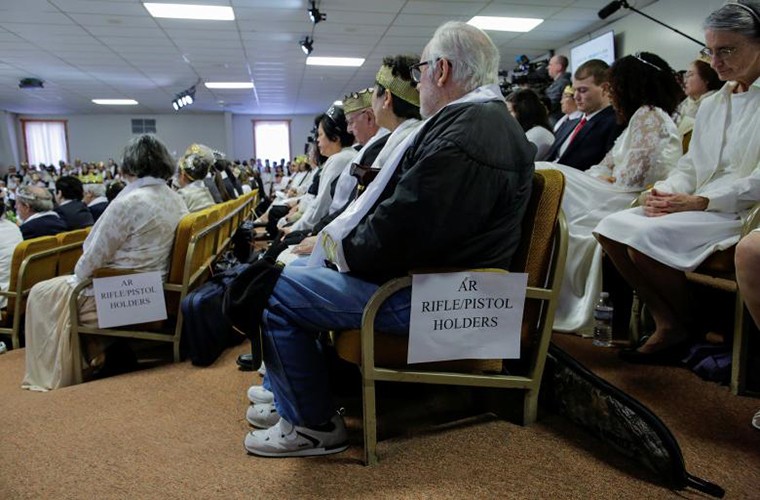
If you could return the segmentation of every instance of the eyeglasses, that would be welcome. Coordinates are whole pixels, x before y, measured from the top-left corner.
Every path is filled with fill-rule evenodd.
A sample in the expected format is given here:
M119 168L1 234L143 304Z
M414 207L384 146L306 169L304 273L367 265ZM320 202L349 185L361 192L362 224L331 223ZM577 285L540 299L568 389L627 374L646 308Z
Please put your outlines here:
M721 60L725 60L729 58L737 51L737 47L726 47L715 50L710 49L706 47L699 51L702 56L707 59L711 59L713 58Z
M366 108L349 114L352 116L346 116L346 121L349 126L353 126L353 124L357 121L360 116L364 114L367 110Z
M411 75L412 81L416 84L420 83L421 77L421 67L427 65L432 64L436 64L440 58L437 58L429 60L423 61L409 66L409 70Z

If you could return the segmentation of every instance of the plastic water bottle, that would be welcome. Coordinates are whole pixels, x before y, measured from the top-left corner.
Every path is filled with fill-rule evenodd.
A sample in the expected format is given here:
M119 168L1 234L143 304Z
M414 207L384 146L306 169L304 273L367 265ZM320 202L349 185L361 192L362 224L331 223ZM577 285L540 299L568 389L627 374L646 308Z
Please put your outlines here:
M594 321L595 319L593 345L601 347L612 347L612 325L614 309L607 292L601 292L594 309Z

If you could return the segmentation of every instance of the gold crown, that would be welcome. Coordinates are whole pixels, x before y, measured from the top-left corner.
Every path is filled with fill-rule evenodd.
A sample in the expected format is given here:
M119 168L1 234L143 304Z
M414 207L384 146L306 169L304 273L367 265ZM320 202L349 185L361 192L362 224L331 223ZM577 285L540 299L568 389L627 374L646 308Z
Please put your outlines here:
M343 100L344 113L347 114L362 110L371 107L372 88L367 88L356 92L346 95Z
M411 81L407 81L397 76L393 76L391 67L382 65L376 76L376 81L394 95L407 102L415 106L419 107L420 103L419 96L419 92Z
M574 95L574 87L573 89L572 85L568 85L564 88L563 93L563 94Z

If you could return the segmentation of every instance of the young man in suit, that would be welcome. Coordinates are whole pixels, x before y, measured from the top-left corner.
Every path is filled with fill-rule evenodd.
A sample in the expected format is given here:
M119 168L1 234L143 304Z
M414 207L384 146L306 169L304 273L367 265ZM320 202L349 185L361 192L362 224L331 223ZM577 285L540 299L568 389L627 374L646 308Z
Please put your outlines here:
M92 213L82 201L84 194L83 185L82 181L75 177L71 176L62 176L55 182L55 197L58 204L55 210L65 222L69 230L75 230L94 225L94 219Z
M609 65L602 60L594 59L584 63L577 69L573 78L574 95L577 107L583 114L579 119L567 122L556 132L555 141L547 155L547 160L574 167L580 170L586 170L590 167L599 163L611 148L623 128L617 124L615 113L610 103L608 76Z

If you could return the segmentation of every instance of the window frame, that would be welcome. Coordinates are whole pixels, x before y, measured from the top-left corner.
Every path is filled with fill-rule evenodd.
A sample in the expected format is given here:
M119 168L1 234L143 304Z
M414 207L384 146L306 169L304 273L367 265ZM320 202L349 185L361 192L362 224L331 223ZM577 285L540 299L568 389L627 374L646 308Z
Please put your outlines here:
M63 123L64 127L64 138L66 146L66 156L65 161L68 165L70 162L70 146L68 130L68 119L49 119L27 118L21 118L20 120L24 145L24 155L26 163L31 164L29 157L27 134L27 129L26 127L27 123L41 122L48 123ZM57 161L53 164L56 169L58 168L58 163Z
M280 119L259 118L251 120L252 126L252 137L253 135L252 148L253 154L252 158L261 159L263 164L264 158L260 158L256 150L256 123L276 123L287 124L288 132L288 149L286 158L286 162L292 160L292 120L284 118ZM280 158L276 158L278 162Z

